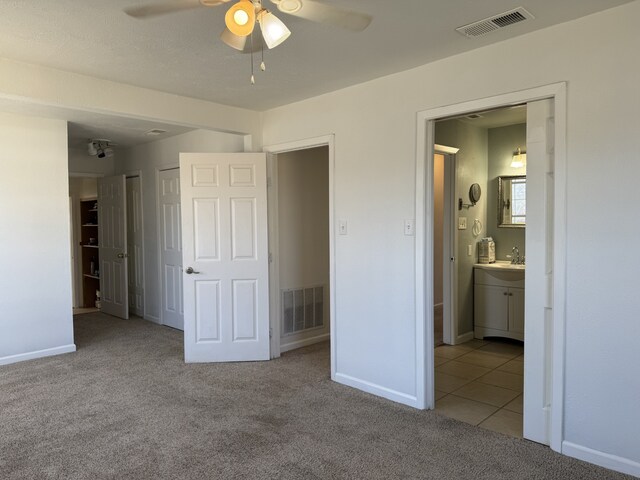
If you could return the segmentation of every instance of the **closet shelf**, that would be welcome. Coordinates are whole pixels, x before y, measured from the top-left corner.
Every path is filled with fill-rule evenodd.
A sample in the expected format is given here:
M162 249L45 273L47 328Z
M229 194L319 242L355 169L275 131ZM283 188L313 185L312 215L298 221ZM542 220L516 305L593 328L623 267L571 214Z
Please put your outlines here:
M81 225L84 227L98 227L98 224L96 223L86 223Z
M89 278L96 279L100 280L98 279L101 277L93 275L89 274L83 274L83 276Z
M82 247L91 248L99 248L99 246L97 245L82 244Z

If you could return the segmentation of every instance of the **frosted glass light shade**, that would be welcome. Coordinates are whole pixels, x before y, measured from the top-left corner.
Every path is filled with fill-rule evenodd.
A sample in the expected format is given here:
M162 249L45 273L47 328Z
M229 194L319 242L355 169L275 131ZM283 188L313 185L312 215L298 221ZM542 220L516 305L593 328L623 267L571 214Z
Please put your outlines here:
M264 40L268 48L271 49L279 45L287 39L292 34L283 22L270 12L264 11L259 14L258 19Z
M233 48L240 51L243 51L246 45L247 40L248 36L239 36L234 34L226 27L222 33L221 32L220 38L224 43Z
M238 36L246 37L253 31L255 24L256 17L255 12L255 8L253 4L250 0L239 0L238 2L228 9L225 15L225 23L230 32Z
M521 153L520 148L518 148L518 151L513 155L511 165L509 165L513 168L521 168L525 166L526 164L526 153Z

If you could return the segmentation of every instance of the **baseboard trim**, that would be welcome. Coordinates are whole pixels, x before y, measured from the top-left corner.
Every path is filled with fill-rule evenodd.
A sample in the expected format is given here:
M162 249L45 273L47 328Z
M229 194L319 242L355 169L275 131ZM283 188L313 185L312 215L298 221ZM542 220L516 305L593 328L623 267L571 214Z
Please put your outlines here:
M637 477L640 477L640 463L621 457L596 450L563 440L562 447L562 454L600 466L609 469Z
M143 317L144 319L152 322L158 324L162 324L160 323L160 319L161 318L146 314Z
M305 339L299 340L284 344L285 343L281 343L280 350L281 353L311 345L325 341L330 340L330 334L326 333Z
M417 397L400 392L391 389L344 374L336 373L333 380L341 384L358 389L371 394L399 403L419 409Z
M76 351L76 344L70 344L42 350L7 356L0 358L0 365L4 365L51 356L74 352Z
M455 341L454 345L456 345L461 344L474 339L474 333L473 331L460 335L458 335Z

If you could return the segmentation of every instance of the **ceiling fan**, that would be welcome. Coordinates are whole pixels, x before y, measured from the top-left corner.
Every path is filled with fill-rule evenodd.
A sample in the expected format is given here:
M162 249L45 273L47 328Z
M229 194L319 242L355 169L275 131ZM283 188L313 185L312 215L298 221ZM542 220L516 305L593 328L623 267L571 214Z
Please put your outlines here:
M283 42L290 34L288 28L274 15L262 5L262 0L236 0L234 4L229 8L225 16L226 29L222 33L221 38L226 44L240 51L246 50L247 44L247 39L251 34L256 24L260 25L264 42L268 48L273 48ZM269 0L280 12L312 21L342 28L356 32L362 31L371 23L372 19L370 15L340 8L319 2L315 0ZM125 8L125 13L135 18L143 19L166 14L203 7L214 7L228 3L232 0L166 0L162 3L149 4L136 7Z

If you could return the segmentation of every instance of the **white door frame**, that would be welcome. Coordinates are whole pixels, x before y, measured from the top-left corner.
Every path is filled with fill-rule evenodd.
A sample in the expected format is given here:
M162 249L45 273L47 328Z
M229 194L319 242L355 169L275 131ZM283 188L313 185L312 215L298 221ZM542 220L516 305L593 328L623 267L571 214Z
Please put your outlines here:
M433 288L426 288L433 277L433 164L435 137L435 120L493 108L515 105L549 98L554 100L555 120L554 134L555 138L555 179L553 233L554 269L553 321L552 344L547 349L553 353L549 371L545 372L552 390L551 403L550 448L561 452L563 434L564 402L565 331L566 291L566 188L567 182L566 137L567 101L566 82L549 85L417 112L416 183L416 362L418 407L431 409L435 406L434 387Z
M336 342L335 337L335 267L334 176L335 163L334 158L334 134L279 144L265 146L264 150L267 154L269 236L270 268L270 314L271 336L271 358L280 357L280 343L281 331L280 327L279 258L277 191L277 176L274 171L276 165L272 158L273 155L324 146L328 146L329 188L329 224L330 272L329 291L330 329L331 359L331 379L335 377Z

